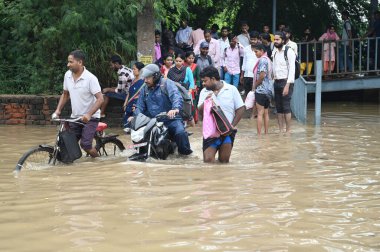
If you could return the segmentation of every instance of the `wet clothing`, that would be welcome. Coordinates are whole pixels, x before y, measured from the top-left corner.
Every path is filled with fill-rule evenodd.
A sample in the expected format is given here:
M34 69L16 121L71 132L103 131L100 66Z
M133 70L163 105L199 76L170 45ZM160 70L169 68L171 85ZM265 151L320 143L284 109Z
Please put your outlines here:
M92 144L99 121L100 120L96 118L92 118L86 123L81 124L75 123L69 123L69 127L71 132L73 132L76 136L79 141L80 138L80 145L84 150L88 150L92 149Z
M289 86L289 91L287 95L283 97L283 90L286 84L286 79L282 79L284 80L275 80L274 84L275 100L277 113L282 114L286 114L291 113L291 108L290 106L291 98L293 91L293 86L295 85L291 84Z
M134 115L141 113L151 118L152 118L161 113L176 109L181 110L182 108L183 100L181 95L176 85L172 80L168 79L166 81L165 87L167 94L164 93L161 86L162 78L155 87L149 88L147 86L142 89L138 98ZM192 151L190 147L190 143L188 138L188 134L185 130L182 118L179 114L173 119L167 119L163 120L164 124L169 130L169 134L174 138L176 143L178 147L178 152L184 155L188 155L192 153Z
M219 150L222 145L225 144L230 144L233 146L235 138L237 131L234 132L230 134L231 135L216 137L218 138L213 138L203 139L203 145L202 147L203 151L211 147L217 150Z

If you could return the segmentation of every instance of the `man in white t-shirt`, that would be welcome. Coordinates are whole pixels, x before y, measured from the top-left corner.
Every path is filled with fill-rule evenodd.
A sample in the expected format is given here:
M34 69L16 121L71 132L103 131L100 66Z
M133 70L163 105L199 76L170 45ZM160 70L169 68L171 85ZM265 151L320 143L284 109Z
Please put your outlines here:
M85 54L80 50L75 50L69 54L67 67L69 68L64 77L63 92L60 98L56 111L53 113L52 118L56 118L60 116L63 107L70 98L72 111L71 117L76 118L81 117L81 122L83 125L75 123L70 123L70 130L76 134L78 140L80 139L80 145L90 156L97 157L98 153L95 147L92 147L92 143L100 117L100 108L103 101L103 97L97 77L87 70L84 65L85 59Z
M244 103L236 87L228 84L220 80L219 72L215 67L209 66L204 69L200 74L204 88L201 90L198 106L199 111L203 116L204 100L212 98L216 104L220 106L229 122L235 127L235 131L229 135L224 135L214 138L203 139L203 162L215 162L215 156L218 151L219 153L218 160L222 163L228 163L230 158L233 145L236 133L237 132L236 127L241 119L245 109Z

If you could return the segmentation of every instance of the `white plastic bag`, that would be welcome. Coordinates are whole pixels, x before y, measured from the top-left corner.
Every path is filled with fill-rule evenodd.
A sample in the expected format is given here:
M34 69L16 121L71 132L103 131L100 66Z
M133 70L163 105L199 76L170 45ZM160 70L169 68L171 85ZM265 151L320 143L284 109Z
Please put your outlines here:
M253 108L255 101L255 95L254 91L250 91L247 95L245 101L245 106L247 110Z

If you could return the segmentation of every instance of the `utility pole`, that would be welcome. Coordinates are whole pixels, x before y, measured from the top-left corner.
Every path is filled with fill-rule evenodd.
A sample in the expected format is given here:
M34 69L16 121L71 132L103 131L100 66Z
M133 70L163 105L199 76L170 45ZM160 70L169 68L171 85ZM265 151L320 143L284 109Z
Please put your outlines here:
M142 62L145 64L149 64L153 62L153 51L155 39L155 18L153 4L153 0L148 0L145 5L141 12L137 16L137 60Z
M272 33L274 34L276 30L276 20L277 4L277 0L273 0L273 4L272 17Z

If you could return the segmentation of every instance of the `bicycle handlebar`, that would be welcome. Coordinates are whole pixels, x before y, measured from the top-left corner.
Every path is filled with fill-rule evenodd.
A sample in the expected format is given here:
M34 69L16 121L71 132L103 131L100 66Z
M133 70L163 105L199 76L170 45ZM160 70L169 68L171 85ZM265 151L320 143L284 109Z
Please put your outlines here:
M54 118L50 119L53 121L62 122L75 122L73 123L80 121L81 119L81 117L77 117L79 118Z

